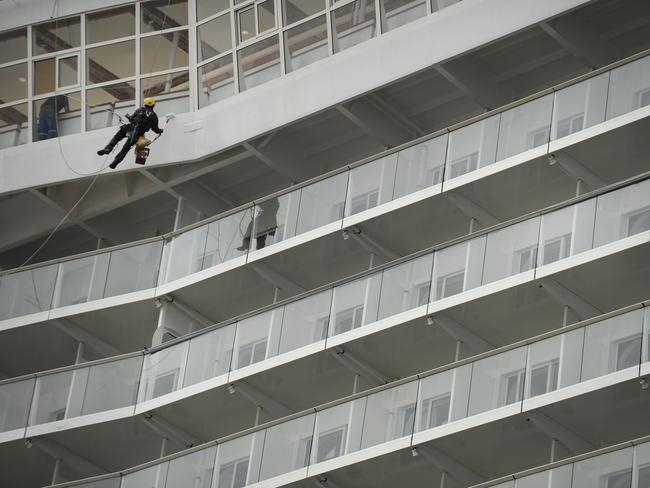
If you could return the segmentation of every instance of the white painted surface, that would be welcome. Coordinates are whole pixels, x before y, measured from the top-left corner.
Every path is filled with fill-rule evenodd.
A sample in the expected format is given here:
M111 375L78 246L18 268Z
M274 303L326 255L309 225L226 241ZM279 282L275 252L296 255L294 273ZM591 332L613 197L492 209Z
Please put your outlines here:
M587 2L583 0L465 0L459 3L294 72L198 111L179 115L169 123L162 138L153 147L148 167L201 159L375 89L462 53L505 36ZM48 140L0 151L0 193L80 178L65 165L57 140ZM99 169L104 159L95 155L96 150L104 145L115 129L110 128L61 138L61 142L67 163L79 173L92 173ZM129 155L119 169L134 169L133 155ZM29 15L21 10L14 15L24 23ZM70 1L72 5L81 5L81 0ZM200 120L203 128L194 130ZM101 0L93 0L91 5L100 4ZM501 15L494 17L493 11L499 11Z

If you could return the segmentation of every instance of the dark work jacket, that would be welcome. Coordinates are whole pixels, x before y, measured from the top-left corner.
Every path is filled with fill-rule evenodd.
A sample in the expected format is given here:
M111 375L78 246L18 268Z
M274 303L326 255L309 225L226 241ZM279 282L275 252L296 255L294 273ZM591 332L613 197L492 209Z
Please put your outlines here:
M138 128L137 131L142 134L146 133L147 131L152 130L158 134L162 134L162 129L160 129L158 125L159 123L158 118L154 110L149 107L143 107L138 108L132 115L126 115L127 119L130 121L132 126Z

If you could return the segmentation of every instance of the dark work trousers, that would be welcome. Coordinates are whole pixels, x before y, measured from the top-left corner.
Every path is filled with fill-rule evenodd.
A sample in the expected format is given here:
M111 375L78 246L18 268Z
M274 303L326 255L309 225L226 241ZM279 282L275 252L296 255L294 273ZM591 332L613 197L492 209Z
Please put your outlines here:
M129 124L121 126L116 134L115 134L106 147L106 148L110 153L120 140L127 138L127 139L122 148L115 157L111 167L114 167L122 161L141 135L140 131Z

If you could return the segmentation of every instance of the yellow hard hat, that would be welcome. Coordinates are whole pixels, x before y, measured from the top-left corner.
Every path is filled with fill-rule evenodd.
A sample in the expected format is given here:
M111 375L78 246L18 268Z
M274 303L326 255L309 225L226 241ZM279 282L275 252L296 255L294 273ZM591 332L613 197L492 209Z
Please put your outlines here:
M144 98L143 105L150 107L154 107L156 105L156 101L155 98L151 97Z

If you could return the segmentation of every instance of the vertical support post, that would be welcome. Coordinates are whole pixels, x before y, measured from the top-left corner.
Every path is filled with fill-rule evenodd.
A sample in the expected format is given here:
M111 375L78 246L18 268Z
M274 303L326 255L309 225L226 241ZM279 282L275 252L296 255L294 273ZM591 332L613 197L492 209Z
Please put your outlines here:
M28 73L27 79L28 91L28 134L26 140L27 143L34 141L33 136L34 129L37 125L34 119L35 116L33 106L33 88L35 84L32 58L33 54L32 49L32 25L27 25L27 35L28 43L27 41Z
M557 440L554 437L551 441L551 447L550 458L549 462L552 463L555 461L556 457Z
M576 181L576 191L575 195L576 197L581 195L583 191L583 188L584 184L582 180L583 179L578 178Z
M136 92L134 101L136 106L137 107L141 105L143 100L142 93L142 79L141 72L142 74L141 63L141 40L140 36L141 32L141 2L135 2L135 61L136 67L135 88Z
M447 473L446 471L442 471L440 479L440 488L445 488L446 482Z
M190 0L188 3L188 27L189 57L190 110L194 111L198 110L198 101L199 95L197 61L198 63L198 48L199 50L197 39L197 17L196 0Z
M58 475L60 470L61 460L60 458L56 458L52 476L51 485L55 485L57 483Z
M79 72L80 91L81 111L80 118L81 116L81 126L80 130L82 133L87 131L87 109L86 90L82 88L87 85L86 74L86 14L82 12L80 20L80 45L80 53L78 66Z
M352 394L356 394L358 392L360 375L357 373L355 373L354 378L353 385L353 389Z
M460 356L462 341L458 340L456 342L455 357L455 361L459 361L460 360Z

